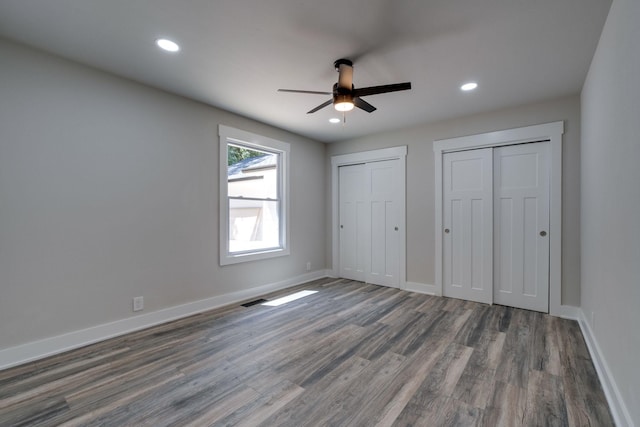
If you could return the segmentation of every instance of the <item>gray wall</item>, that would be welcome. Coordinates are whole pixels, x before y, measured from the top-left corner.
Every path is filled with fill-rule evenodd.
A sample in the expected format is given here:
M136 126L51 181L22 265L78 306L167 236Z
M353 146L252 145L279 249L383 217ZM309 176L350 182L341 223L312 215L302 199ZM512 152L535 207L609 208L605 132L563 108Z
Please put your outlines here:
M313 271L325 268L324 223L324 174L325 145L289 133L8 42L0 40L0 349L132 316L131 297L144 295L146 312L289 279L306 273L306 262L310 260ZM291 143L291 256L225 267L218 266L218 127L221 123Z
M580 101L578 95L559 99L486 113L457 119L439 122L333 144L328 147L327 172L327 190L330 198L330 156L395 146L407 145L407 281L433 285L435 279L434 254L435 249L434 210L435 187L434 180L434 158L431 143L436 140L525 126L563 120L565 124L565 132L563 140L563 217L562 304L578 306L580 302L579 218L580 164ZM331 236L327 232L327 261L331 263ZM330 229L331 214L327 209L327 229Z
M582 267L582 309L587 319L592 320L591 328L634 423L640 426L640 314L640 85L638 78L640 74L640 3L636 0L614 0L582 92Z

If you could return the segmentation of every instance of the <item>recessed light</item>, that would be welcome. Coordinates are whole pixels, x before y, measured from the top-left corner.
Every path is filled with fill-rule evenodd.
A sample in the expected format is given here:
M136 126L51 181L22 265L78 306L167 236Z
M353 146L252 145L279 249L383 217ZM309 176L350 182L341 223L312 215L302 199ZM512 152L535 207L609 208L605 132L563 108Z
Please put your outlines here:
M330 123L334 123L334 124L342 122L341 121L341 119L337 118L333 117L335 118L330 118L329 121Z
M469 82L464 84L459 88L463 91L470 91L476 89L478 85L476 82Z
M156 44L162 49L169 52L176 52L180 50L180 46L176 43L173 41L166 39L162 39L162 38L156 40Z

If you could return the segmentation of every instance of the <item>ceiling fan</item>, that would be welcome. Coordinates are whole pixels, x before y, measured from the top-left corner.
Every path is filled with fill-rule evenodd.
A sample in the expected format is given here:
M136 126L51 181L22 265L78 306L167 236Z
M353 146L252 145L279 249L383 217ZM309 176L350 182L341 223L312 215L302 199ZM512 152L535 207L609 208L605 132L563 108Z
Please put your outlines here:
M355 106L369 113L374 112L377 108L360 98L362 97L391 92L407 90L411 89L411 83L409 82L361 88L355 88L353 84L353 64L351 60L345 59L339 59L334 62L335 69L339 74L338 82L334 84L332 92L313 91L286 89L278 89L279 92L286 92L310 94L332 95L332 98L307 112L307 114L313 113L333 103L335 110L342 112L351 111Z

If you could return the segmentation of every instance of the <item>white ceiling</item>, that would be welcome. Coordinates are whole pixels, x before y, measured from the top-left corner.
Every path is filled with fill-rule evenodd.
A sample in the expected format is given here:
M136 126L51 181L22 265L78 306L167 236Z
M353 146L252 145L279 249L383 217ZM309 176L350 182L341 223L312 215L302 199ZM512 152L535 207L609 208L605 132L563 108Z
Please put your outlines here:
M337 141L415 124L461 116L580 92L611 2L603 0L0 0L0 35L58 55L322 141ZM354 85L360 87L412 81L413 90L364 98L379 109L371 114L357 109L347 114L347 124L329 124L328 118L340 116L331 106L309 116L306 112L330 96L278 93L278 88L330 91L337 78L332 62L342 57L354 59ZM157 37L172 38L183 47L178 54L166 54L153 44ZM470 79L478 82L479 88L471 93L461 93L459 86Z

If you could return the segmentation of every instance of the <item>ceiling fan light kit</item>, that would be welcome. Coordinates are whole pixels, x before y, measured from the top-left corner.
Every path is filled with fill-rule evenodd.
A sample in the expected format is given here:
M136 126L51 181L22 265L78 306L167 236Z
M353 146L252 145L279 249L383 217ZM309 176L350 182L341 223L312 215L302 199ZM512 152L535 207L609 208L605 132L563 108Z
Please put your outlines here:
M278 91L295 93L314 94L332 95L332 99L325 102L307 112L307 114L311 114L327 106L333 104L335 110L345 113L352 110L357 107L369 113L374 112L377 108L360 98L362 97L391 92L407 90L411 89L411 83L409 82L378 86L362 88L355 88L353 84L353 64L351 60L345 59L339 59L334 62L334 66L339 75L338 82L334 84L332 92L327 92L287 89L278 89Z
M333 102L335 110L341 112L345 112L353 110L354 106L352 97L346 94L339 94L334 96Z

